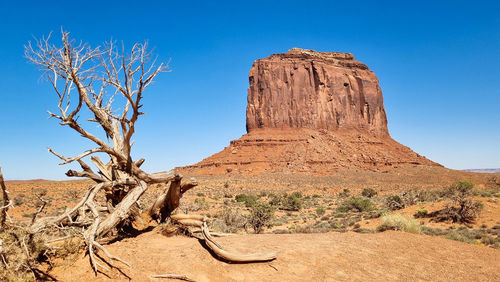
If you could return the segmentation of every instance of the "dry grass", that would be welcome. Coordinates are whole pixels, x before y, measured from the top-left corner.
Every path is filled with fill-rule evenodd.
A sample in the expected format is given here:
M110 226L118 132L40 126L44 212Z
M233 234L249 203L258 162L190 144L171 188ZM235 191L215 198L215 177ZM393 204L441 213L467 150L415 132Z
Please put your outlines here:
M392 215L389 215L382 217L382 224L376 228L380 232L388 230L394 230L407 232L409 233L420 234L422 230L422 226L413 218L408 218L400 214L396 214Z

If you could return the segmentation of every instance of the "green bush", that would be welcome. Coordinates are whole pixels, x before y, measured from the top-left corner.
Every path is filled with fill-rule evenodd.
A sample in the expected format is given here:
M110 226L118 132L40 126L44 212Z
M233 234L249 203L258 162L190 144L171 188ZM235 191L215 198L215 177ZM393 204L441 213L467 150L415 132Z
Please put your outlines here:
M434 212L430 215L434 221L441 221L452 220L453 222L464 223L474 223L476 218L478 217L484 206L483 202L477 201L475 202L468 198L473 194L474 183L470 182L464 181L460 181L451 185L443 190L443 196L449 198L452 204L448 204L444 209Z
M319 206L319 207L316 208L316 213L318 216L322 216L324 215L326 211L324 207Z
M474 241L473 239L462 232L454 231L452 231L445 236L445 238L462 242L471 243Z
M383 217L381 225L378 226L376 230L382 232L388 230L394 230L401 231L418 234L422 232L422 226L413 218L407 218L400 214L394 215L388 215Z
M462 199L468 196L472 195L473 189L474 187L474 183L466 181L459 181L447 187L442 191L442 196L451 199L452 201L456 201L460 199Z
M428 214L428 210L426 209L420 209L416 211L414 215L415 218L419 218L426 217Z
M367 212L371 211L375 209L375 205L372 203L370 199L364 197L358 196L352 196L341 203L337 209L338 212L345 212L349 211L360 212Z
M289 195L285 193L279 196L275 195L269 195L271 196L271 200L269 202L270 205L286 211L299 211L302 207L303 203L302 194L299 192L295 192Z
M302 194L299 192L295 192L290 195L286 197L286 199L283 205L283 209L289 211L299 211L302 207L303 202L302 198Z
M265 203L257 202L251 207L250 214L247 220L250 225L254 229L255 233L261 233L265 227L271 227L271 222L274 216L274 209L270 205Z
M257 198L255 195L239 194L235 196L235 200L238 202L240 202L244 203L246 207L251 207L256 204Z
M377 195L377 193L374 189L370 188L364 188L362 192L362 196L366 197L371 198Z
M206 202L204 198L196 198L194 202L198 205L200 209L205 210L209 208L210 207L209 203Z

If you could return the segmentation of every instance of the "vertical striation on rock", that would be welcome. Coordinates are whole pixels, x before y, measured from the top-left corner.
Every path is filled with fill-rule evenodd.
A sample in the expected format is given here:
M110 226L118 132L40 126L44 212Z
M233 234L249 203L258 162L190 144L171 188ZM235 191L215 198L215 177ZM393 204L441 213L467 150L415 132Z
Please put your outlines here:
M276 54L255 61L249 74L248 100L246 118L247 133L237 140L233 140L228 147L196 164L179 169L187 174L210 175L217 175L229 173L256 174L264 172L302 173L326 175L341 169L356 169L379 170L402 165L417 165L440 166L390 138L388 131L387 122L382 93L376 75L364 64L354 59L351 53L323 52L294 48L286 53Z
M387 122L382 93L376 75L364 64L355 60L353 55L349 53L323 52L293 48L288 53L272 55L266 58L255 61L250 71L249 78L247 113L247 132L260 128L301 128L335 130L344 128L365 130L381 135L388 135Z

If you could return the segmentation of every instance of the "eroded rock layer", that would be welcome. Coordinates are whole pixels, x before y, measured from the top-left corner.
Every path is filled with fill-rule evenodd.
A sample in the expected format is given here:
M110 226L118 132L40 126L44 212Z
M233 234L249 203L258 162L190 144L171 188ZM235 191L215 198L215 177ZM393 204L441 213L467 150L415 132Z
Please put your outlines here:
M355 60L353 55L349 53L319 52L294 48L287 53L271 55L270 57L258 60L254 63L249 75L249 81L247 113L247 132L260 128L303 128L335 130L345 128L351 128L367 130L377 134L388 135L387 122L382 93L376 76L366 65Z
M233 141L222 151L209 157L194 165L182 168L181 171L190 174L216 175L230 173L257 174L263 172L271 172L328 174L340 169L362 169L379 170L402 165L439 165L416 153L392 139L388 134L386 114L383 103L383 96L376 76L366 65L354 59L351 53L321 52L295 48L286 53L277 54L255 61L249 75L249 81L246 129L248 133Z

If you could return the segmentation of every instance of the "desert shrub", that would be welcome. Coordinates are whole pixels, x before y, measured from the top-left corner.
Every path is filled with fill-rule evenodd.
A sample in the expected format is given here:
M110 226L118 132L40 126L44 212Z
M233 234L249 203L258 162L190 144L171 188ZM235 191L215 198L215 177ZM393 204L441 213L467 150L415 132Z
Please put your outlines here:
M352 211L357 212L367 212L371 211L375 209L375 205L372 203L370 199L364 197L358 196L353 196L341 202L341 203L337 209L337 211L342 212Z
M462 242L471 243L474 241L472 237L467 236L467 233L455 231L450 231L445 237L445 238Z
M42 197L47 195L47 189L44 188L39 190L35 193L40 197Z
M339 193L339 195L338 196L342 198L345 198L350 196L350 190L348 189L343 189L343 191Z
M209 203L206 202L204 198L196 198L194 202L198 205L199 209L204 210L209 208L210 207Z
M496 248L497 245L500 245L500 237L494 237L488 234L488 230L482 229L469 229L464 226L460 226L457 230L451 230L446 234L445 238L458 241L469 243L479 244L481 243L487 246L491 247Z
M12 226L5 226L3 230L0 231L0 240L2 243L2 251L0 254L0 281L27 281L42 280L44 276L44 273L38 270L38 267L47 260L46 254L49 250L39 236L29 236L24 228Z
M18 194L14 199L14 204L18 206L19 206L23 205L26 201L26 195L21 193L22 194Z
M242 215L240 210L238 209L225 208L216 215L216 218L221 219L225 226L225 228L219 228L221 232L230 233L236 233L239 229L244 228L247 223L247 219Z
M377 193L374 189L370 188L364 188L362 192L362 196L366 197L371 198L377 195Z
M369 219L380 218L380 217L385 215L389 212L385 209L381 209L383 210L379 210L373 211L365 215L364 216L365 219Z
M418 210L417 210L414 215L415 218L419 218L426 217L428 214L428 210L423 208Z
M426 235L437 236L447 235L450 231L445 229L428 227L426 226L422 226L421 233Z
M284 194L283 200L281 204L283 210L292 211L299 211L302 207L303 203L302 194L299 192L294 192L290 195Z
M295 232L298 233L324 233L329 232L332 228L328 222L318 222L320 223L302 226L298 226L295 228Z
M200 192L199 191L196 195L199 197L203 197L206 195L204 193Z
M416 204L420 202L434 202L440 199L441 195L441 191L437 190L427 190L417 189L413 189L408 191L403 192L400 196L405 206L408 206Z
M443 209L429 214L429 217L432 217L432 221L440 222L450 220L455 223L463 223L467 224L474 223L476 218L478 217L484 206L484 204L480 201L473 202L473 201L469 199L461 200L458 207L453 205L448 205Z
M265 227L271 227L271 222L274 216L274 208L269 205L270 204L258 202L252 206L250 210L250 214L247 219L249 225L254 229L255 233L261 233Z
M320 219L320 220L325 221L326 221L330 220L330 216L322 216Z
M434 202L440 199L443 192L436 190L431 190L411 189L413 190L406 191L398 195L388 195L385 200L386 206L391 210L397 210L405 208L405 207L413 205L424 202Z
M283 210L294 211L299 211L302 207L303 202L302 198L302 194L299 192L295 192L290 195L287 196L285 201L283 204Z
M452 201L456 201L467 197L471 195L473 191L474 185L474 183L466 181L459 181L443 189L442 194L442 196L451 199Z
M230 187L230 186L229 182L225 182L224 184L224 188L226 188L226 189Z
M299 211L302 207L303 203L302 194L299 192L295 192L289 195L285 193L281 195L272 195L272 197L270 201L269 202L270 205L278 208L279 209L287 211Z
M401 231L418 234L421 233L422 227L414 218L407 218L399 214L394 215L388 215L383 217L381 225L378 226L376 230L382 232L388 230L394 230Z
M400 196L396 195L390 195L386 197L386 202L385 200L387 207L391 210L396 210L403 209L405 206L403 199Z
M272 233L275 234L290 234L290 231L285 229L275 229L277 230L273 230Z
M67 192L67 196L68 198L66 199L77 200L80 195L80 191L76 190L70 190L68 191Z
M240 202L244 203L246 207L251 207L256 204L257 198L255 195L241 194L239 194L235 196L235 200L238 202Z
M352 231L363 234L369 234L374 233L374 231L370 229L362 228L356 228L352 230Z
M324 207L319 206L319 207L316 208L316 213L318 216L322 216L324 215L326 211Z
M334 220L330 222L330 226L334 229L340 229L345 228L345 226L343 222L338 220Z
M444 209L429 214L433 221L443 221L452 220L452 222L469 224L474 222L477 217L478 217L484 206L483 202L477 201L473 201L467 197L472 195L474 184L466 181L460 181L451 185L443 190L443 195L451 200L451 204L446 205Z

